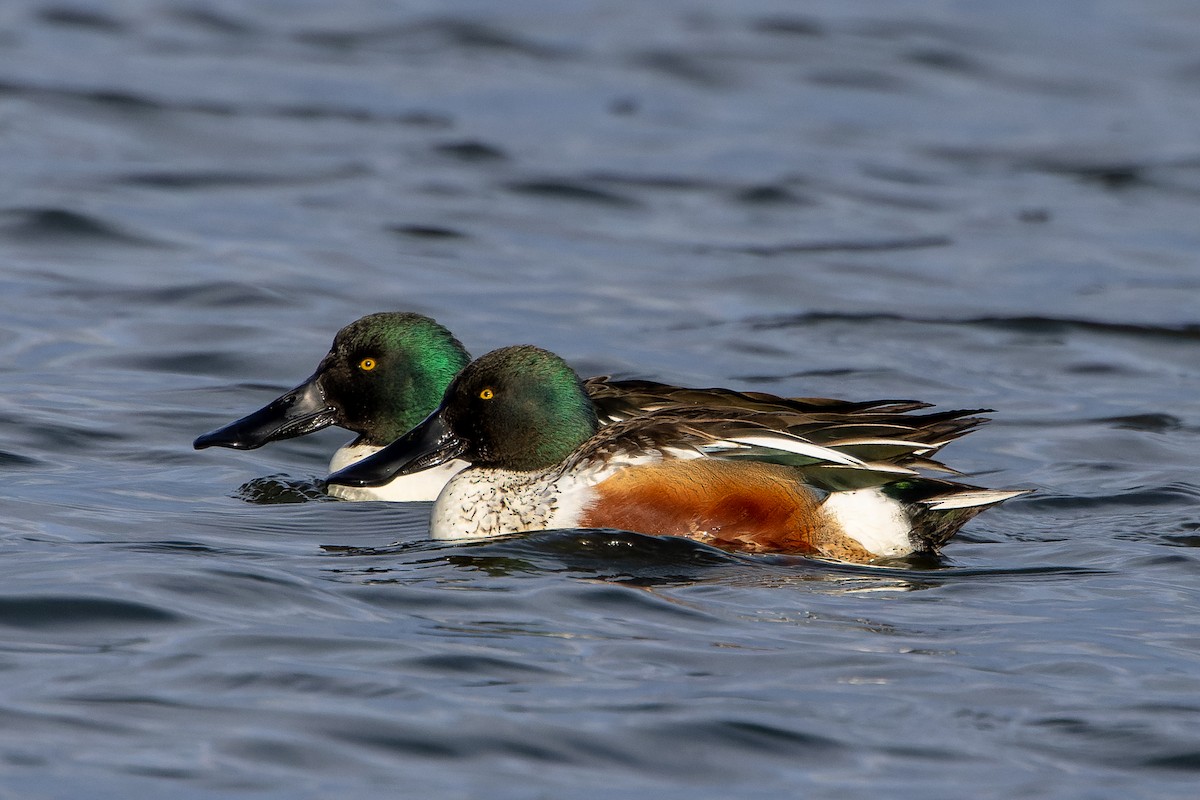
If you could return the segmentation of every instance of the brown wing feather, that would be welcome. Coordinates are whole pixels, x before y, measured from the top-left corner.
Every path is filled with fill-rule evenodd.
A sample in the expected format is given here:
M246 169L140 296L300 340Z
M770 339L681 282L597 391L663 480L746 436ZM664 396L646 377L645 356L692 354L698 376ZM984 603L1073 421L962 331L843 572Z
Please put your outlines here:
M916 414L907 412L926 406L911 402L886 400L857 403L818 400L819 406L807 399L754 395L726 390L691 390L643 381L610 382L600 377L585 382L602 418L618 420L606 426L577 455L575 461L619 451L660 450L666 447L696 447L752 430L783 431L815 444L849 453L866 452L871 459L897 465L920 462L923 468L954 472L930 458L943 445L966 434L988 420L980 415L990 409L962 409ZM911 443L919 446L908 449L892 446L870 448L867 443L880 440ZM629 384L637 385L631 391L624 388Z
M668 407L691 406L742 409L763 412L818 413L849 414L868 410L901 414L929 407L927 403L905 400L848 401L828 398L781 397L762 392L742 392L721 388L698 389L682 387L646 380L610 380L606 375L586 379L583 384L603 420L622 418L652 410Z

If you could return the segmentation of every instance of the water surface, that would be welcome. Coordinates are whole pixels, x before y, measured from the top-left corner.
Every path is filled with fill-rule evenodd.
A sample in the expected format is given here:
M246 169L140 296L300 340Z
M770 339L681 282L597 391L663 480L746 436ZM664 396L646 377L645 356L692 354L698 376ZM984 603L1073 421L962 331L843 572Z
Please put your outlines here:
M0 599L0 797L328 797L368 791L454 798L601 797L1193 797L1200 758L1197 444L1200 438L1199 15L1189 2L832 3L600 2L299 3L145 0L95 4L14 0L0 11L0 326L3 587ZM190 450L194 436L257 407L310 374L338 328L367 312L421 310L448 325L474 353L523 341L558 350L584 373L850 398L913 397L948 407L995 407L995 423L946 449L946 459L987 485L1038 489L978 518L936 558L872 568L726 554L686 542L615 533L554 532L471 546L426 541L427 506L329 502L315 483L345 433L332 431L250 452Z

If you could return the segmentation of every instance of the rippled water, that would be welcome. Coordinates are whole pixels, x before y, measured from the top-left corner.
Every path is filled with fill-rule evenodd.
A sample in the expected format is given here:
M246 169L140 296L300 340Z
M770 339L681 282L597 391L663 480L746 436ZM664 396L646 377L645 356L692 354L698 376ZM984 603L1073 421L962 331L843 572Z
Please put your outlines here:
M1192 2L677 2L308 2L9 0L0 11L0 332L0 466L7 480L0 498L0 797L334 797L361 791L436 797L1193 797L1200 764L1200 599L1197 595L1200 294L1200 12ZM425 541L427 506L324 502L314 482L345 433L329 432L251 452L191 451L192 437L257 407L309 374L339 327L369 311L422 310L449 326L475 353L521 341L556 349L585 372L846 398L913 397L948 407L995 407L996 422L946 450L948 460L987 484L1039 490L979 517L935 559L882 569L731 555L681 541L571 531L462 547Z

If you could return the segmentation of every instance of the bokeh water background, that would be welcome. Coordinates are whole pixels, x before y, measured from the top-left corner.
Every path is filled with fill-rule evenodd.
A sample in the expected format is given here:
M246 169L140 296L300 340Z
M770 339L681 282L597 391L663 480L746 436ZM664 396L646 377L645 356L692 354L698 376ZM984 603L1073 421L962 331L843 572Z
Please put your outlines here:
M476 797L1195 798L1200 770L1200 488L1200 6L1190 0L769 2L574 0L449 1L7 0L0 8L0 558L0 798ZM935 559L883 568L844 568L796 558L743 558L668 539L568 532L462 547L424 541L428 506L323 502L316 482L345 433L332 431L247 453L191 450L191 438L257 407L310 374L338 328L369 311L425 311L452 328L474 353L523 341L558 350L583 372L853 399L900 397L997 410L995 422L944 453L985 485L1039 490L979 517Z

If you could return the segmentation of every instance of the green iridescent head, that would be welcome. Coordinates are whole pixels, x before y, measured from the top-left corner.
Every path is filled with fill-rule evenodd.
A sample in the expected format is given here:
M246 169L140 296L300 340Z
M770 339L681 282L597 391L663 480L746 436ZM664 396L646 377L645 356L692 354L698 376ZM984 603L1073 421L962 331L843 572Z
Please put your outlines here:
M462 456L477 466L496 467L524 471L547 468L562 461L598 430L598 423L595 409L575 372L557 355L533 346L523 345L502 348L488 353L470 364L452 383L443 402L443 413L447 427L468 445Z
M430 318L419 314L403 312L383 312L363 317L340 330L313 378L322 391L328 404L337 410L339 418L336 424L360 434L366 443L380 445L390 443L415 426L438 406L451 380L469 361L469 355L451 332Z

